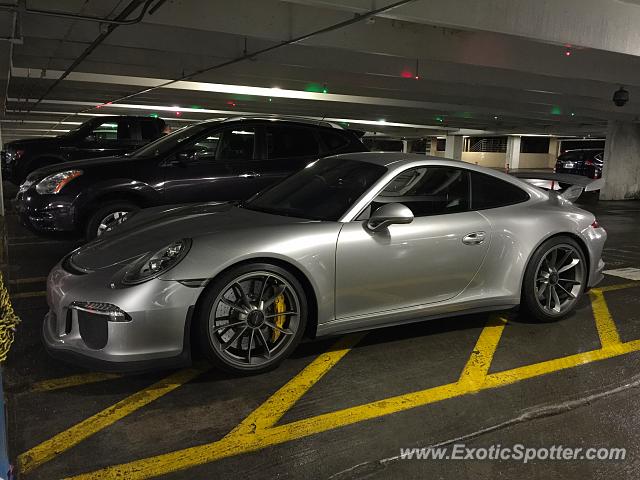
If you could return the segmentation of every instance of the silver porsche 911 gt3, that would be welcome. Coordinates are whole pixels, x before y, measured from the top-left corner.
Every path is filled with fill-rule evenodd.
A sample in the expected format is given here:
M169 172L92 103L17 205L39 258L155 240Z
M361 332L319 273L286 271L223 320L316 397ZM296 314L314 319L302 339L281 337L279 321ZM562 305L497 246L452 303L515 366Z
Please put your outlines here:
M242 204L224 203L162 207L138 211L108 234L72 252L53 268L48 279L48 311L43 328L44 343L51 355L97 369L134 370L188 363L196 346L215 365L234 372L259 372L276 366L292 352L304 336L322 336L472 312L502 310L521 305L528 316L543 321L561 318L573 310L581 294L602 279L601 253L607 235L592 214L578 208L554 192L547 192L502 173L457 161L394 153L344 154L320 160Z

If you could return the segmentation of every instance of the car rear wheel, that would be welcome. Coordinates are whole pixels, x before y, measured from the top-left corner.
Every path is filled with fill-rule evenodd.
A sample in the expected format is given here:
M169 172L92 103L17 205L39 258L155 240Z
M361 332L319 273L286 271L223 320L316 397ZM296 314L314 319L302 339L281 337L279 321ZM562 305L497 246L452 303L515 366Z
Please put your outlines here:
M564 317L574 310L579 298L585 291L587 279L587 268L585 258L581 248L571 237L560 236L548 240L538 248L531 259L525 273L522 295L522 303L528 313L535 319L539 321L553 321Z
M96 210L92 213L87 221L85 235L87 240L91 240L102 235L107 231L122 222L127 213L140 209L136 204L129 202L111 202Z
M297 347L305 331L307 316L307 302L304 290L298 280L288 270L266 263L256 263L236 267L214 280L205 292L196 318L198 339L202 352L215 366L232 373L259 373L275 368Z

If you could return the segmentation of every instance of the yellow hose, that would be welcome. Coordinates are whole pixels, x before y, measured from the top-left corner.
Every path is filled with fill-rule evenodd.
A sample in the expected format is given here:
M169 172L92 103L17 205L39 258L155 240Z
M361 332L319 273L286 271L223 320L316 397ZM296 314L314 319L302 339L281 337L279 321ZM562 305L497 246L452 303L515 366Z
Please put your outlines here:
M3 277L0 272L0 362L4 362L6 359L14 339L17 325L20 323L20 319L15 313L11 304L9 293L4 284Z

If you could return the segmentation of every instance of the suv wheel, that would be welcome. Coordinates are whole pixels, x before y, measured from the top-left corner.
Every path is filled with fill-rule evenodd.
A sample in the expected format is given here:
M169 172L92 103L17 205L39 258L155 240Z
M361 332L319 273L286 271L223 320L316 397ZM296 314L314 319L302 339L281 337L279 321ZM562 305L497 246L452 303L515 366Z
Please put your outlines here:
M86 224L85 236L87 240L91 240L102 235L110 228L121 223L126 214L139 209L135 203L121 201L108 203L94 211L90 216Z

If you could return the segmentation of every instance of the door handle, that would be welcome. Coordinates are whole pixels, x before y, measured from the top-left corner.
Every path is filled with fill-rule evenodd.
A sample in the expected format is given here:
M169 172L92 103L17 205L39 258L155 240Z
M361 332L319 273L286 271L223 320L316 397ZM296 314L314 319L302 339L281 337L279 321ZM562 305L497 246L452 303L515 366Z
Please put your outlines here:
M484 232L474 232L466 235L462 240L463 243L467 245L478 245L484 243L484 242L486 238L486 233Z

